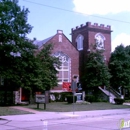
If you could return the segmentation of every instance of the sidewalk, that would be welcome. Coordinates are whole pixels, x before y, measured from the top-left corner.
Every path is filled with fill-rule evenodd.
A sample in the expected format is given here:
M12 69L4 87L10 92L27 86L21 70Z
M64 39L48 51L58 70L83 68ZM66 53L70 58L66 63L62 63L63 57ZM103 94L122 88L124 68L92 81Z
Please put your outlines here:
M9 107L11 108L20 110L30 112L35 114L42 113L39 111L28 108L17 106L12 106L14 107Z
M18 115L4 116L0 116L0 118L12 121L34 121L49 120L59 120L63 119L78 118L90 118L99 117L106 116L115 115L119 115L126 114L124 115L130 114L130 109L112 109L110 110L102 110L88 111L68 112L41 112L33 114Z

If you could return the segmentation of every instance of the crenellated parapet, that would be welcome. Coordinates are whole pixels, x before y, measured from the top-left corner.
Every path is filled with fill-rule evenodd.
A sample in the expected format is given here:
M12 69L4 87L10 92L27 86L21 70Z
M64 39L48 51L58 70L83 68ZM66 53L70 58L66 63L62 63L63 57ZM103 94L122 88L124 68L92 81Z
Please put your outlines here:
M81 24L80 26L76 26L76 28L72 28L71 30L72 32L83 28L91 28L96 29L109 30L110 31L111 30L111 26L109 25L105 26L104 24L100 24L100 25L97 23L92 24L91 22L86 22L86 24Z

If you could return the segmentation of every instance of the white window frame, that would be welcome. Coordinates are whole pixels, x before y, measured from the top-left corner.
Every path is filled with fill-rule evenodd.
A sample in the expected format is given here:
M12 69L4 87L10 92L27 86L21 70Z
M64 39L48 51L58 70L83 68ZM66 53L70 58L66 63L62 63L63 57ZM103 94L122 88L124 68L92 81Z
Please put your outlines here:
M70 82L71 80L71 59L65 54L61 52L57 53L55 56L55 54L52 56L59 57L59 59L61 62L60 70L59 68L55 68L57 69L57 71L61 72L61 77L58 77L58 84L63 84L63 82ZM64 78L64 73L67 72L68 72L68 74L67 78ZM65 61L68 65L67 66L67 68L65 68L66 66L64 66ZM57 76L59 75L58 73Z
M69 65L65 66L64 65L64 63L61 63L60 69L57 69L57 71L61 72L61 77L58 77L58 82L59 80L58 84L62 84L64 82L70 82L70 63L68 62L66 63ZM67 77L64 77L65 73L66 71L68 73ZM64 67L68 67L66 69Z

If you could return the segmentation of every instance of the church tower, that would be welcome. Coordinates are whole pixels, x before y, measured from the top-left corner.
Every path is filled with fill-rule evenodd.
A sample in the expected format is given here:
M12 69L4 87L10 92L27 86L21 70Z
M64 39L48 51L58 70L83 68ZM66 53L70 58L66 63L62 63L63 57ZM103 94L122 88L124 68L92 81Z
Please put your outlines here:
M80 26L76 26L76 28L73 28L71 29L72 41L73 46L79 51L79 72L80 76L83 74L81 74L83 70L82 71L84 64L85 58L91 51L92 50L96 50L96 49L100 50L104 50L104 59L107 64L109 61L110 56L111 52L111 26L107 25L108 26L104 26L104 24L102 24L98 25L97 23L91 24L91 22L87 22L85 25L81 24Z

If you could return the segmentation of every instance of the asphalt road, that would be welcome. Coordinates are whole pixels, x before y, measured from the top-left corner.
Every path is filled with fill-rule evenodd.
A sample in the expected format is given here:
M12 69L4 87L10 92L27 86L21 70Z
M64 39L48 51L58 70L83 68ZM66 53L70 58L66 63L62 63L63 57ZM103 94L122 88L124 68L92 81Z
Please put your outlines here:
M121 114L119 115L113 115L96 117L88 118L87 117L66 119L61 120L57 120L37 121L14 121L0 120L0 130L124 130L130 130L130 127L124 129L122 125L121 124L120 120L123 119L125 120L123 121L129 121L130 119L130 114ZM121 128L123 129L120 129Z

